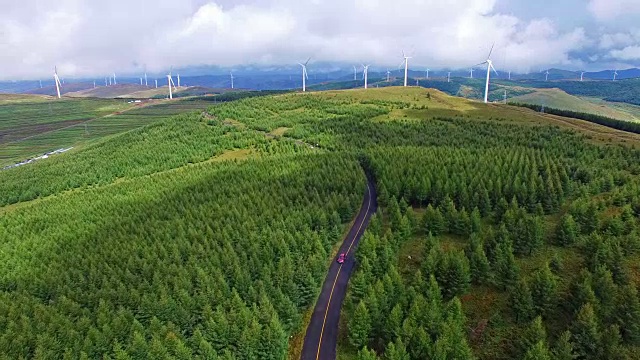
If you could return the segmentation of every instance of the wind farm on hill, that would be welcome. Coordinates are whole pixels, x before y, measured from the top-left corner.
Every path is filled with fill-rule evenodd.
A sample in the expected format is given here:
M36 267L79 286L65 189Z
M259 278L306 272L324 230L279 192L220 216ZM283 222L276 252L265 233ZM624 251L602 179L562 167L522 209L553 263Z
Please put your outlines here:
M213 360L640 360L640 69L632 67L640 60L640 7L627 0L540 3L523 0L497 1L306 1L282 0L112 1L4 2L0 23L0 359Z

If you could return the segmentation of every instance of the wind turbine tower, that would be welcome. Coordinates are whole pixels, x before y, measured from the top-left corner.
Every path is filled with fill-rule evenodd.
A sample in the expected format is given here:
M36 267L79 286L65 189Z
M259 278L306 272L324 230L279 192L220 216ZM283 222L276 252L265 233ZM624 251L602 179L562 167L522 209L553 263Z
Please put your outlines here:
M583 72L585 71L581 72L580 79L581 83L583 80L584 76L585 72Z
M385 81L389 82L390 80L390 75L391 73L388 68L386 73L387 75L387 80Z
M169 99L173 99L172 85L173 85L175 89L175 85L172 78L171 71L167 76L169 92Z
M357 70L356 66L353 66L354 72L354 81L357 81Z
M450 78L451 72L448 72L447 78L447 82L450 82Z
M43 81L39 80L40 87L42 90L43 87L42 82Z
M233 72L230 72L231 88L232 89L234 89L234 77L232 73Z
M429 73L430 69L427 68L426 73L426 78L428 81L429 77Z
M473 73L474 69L472 67L470 70L470 79L473 79Z
M105 78L105 87L109 86L108 85L108 81L106 76Z
M548 81L549 71L547 70L545 74L545 81Z
M368 71L369 65L364 65L363 63L363 74L364 84L364 88L367 89L368 85Z
M57 96L59 100L61 97L60 89L61 85L60 80L57 73L57 67L55 67L54 70L54 81L55 81Z
M179 89L181 85L180 84L180 76L178 72L177 77L177 86Z
M509 71L508 74L508 80L511 80L511 71Z
M305 92L306 92L306 79L308 79L307 69L306 67L308 63L310 60L310 58L309 57L305 63L299 63L299 64L302 68L302 91Z
M488 103L488 96L490 80L491 70L493 70L497 76L497 72L494 67L491 59L491 55L495 44L493 45L492 45L491 49L486 61L475 66L477 66L486 64L487 66L487 70L486 81L485 90L484 103Z
M148 83L147 74L145 71L144 76L145 86L149 87L148 86Z
M157 90L158 86L158 81L159 80L155 79L155 87Z
M113 85L117 85L116 76L115 72L114 74L113 72Z
M412 58L407 56L406 55L403 50L403 55L405 68L404 73L404 87L408 86L407 85L408 75L408 59Z
M613 77L613 81L616 81L618 75L617 70L614 70Z

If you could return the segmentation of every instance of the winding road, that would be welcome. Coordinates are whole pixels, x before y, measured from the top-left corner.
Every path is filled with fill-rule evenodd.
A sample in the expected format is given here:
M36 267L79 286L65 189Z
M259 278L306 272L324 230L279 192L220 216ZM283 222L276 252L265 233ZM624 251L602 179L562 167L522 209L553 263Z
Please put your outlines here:
M371 178L367 176L367 188L362 206L347 236L344 240L338 253L346 253L346 258L343 264L339 264L334 260L331 265L320 294L317 300L312 317L305 336L301 358L303 360L336 359L336 353L338 334L338 328L341 306L345 296L349 279L355 263L354 253L361 237L367 227L371 217L377 210L377 198L374 184Z

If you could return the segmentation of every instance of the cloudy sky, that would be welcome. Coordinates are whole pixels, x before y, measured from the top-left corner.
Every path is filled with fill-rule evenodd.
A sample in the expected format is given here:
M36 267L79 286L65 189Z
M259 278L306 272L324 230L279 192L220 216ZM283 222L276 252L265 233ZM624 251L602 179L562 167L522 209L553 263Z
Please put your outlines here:
M331 61L349 63L368 63L380 66L398 66L403 50L413 56L411 67L449 68L466 68L485 59L492 43L496 44L492 58L499 69L518 71L535 71L550 67L592 70L640 66L640 0L293 0L54 0L0 0L0 79L25 79L49 76L56 64L60 73L67 77L100 76L113 72L134 74L146 69L150 72L166 71L170 66L181 67L192 65L294 64L311 56L314 61Z

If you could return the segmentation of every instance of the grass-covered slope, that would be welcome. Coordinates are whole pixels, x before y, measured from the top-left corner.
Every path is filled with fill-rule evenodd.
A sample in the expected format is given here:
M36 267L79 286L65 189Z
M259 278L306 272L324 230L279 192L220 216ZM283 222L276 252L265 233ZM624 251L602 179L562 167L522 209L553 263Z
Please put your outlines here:
M580 98L569 94L559 89L540 89L531 93L509 98L510 102L524 103L584 113L589 113L615 119L631 121L636 121L640 120L640 111L631 105L625 109L621 108L615 104L609 103L602 101L596 103L592 100Z

